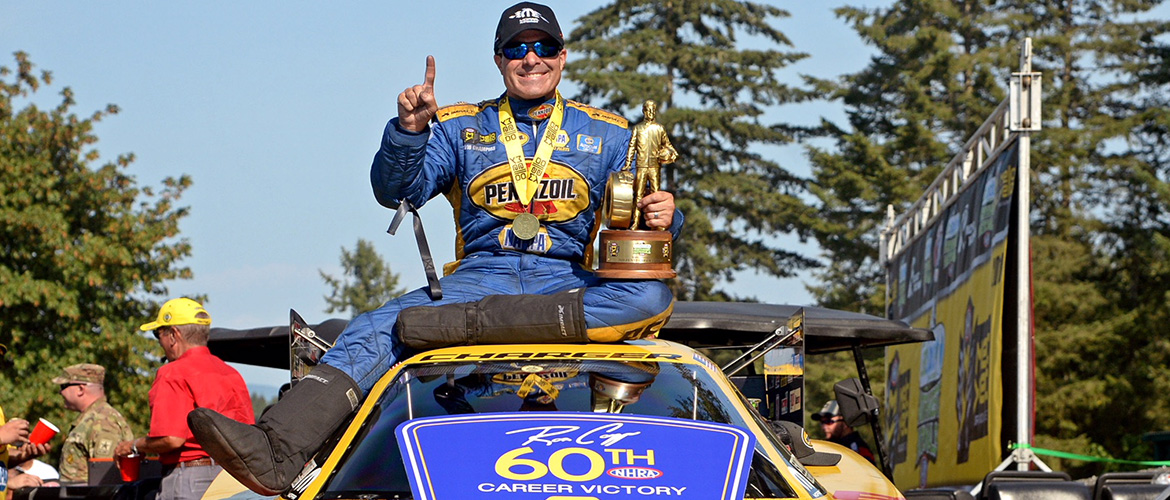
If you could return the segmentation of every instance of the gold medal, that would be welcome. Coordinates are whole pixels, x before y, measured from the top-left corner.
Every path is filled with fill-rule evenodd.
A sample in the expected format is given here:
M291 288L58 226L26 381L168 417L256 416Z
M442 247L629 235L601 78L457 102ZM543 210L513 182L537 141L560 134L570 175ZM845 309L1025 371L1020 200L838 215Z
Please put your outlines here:
M523 150L523 142L511 110L508 97L504 95L499 104L500 141L504 144L513 181L513 186L521 203L525 205L530 203L540 188L540 183L556 146L556 138L561 128L564 111L564 101L558 90L547 125L535 153L530 163L526 162L526 156Z
M531 213L526 212L517 215L512 224L512 231L515 236L522 240L531 240L535 238L539 232L540 224L539 219Z

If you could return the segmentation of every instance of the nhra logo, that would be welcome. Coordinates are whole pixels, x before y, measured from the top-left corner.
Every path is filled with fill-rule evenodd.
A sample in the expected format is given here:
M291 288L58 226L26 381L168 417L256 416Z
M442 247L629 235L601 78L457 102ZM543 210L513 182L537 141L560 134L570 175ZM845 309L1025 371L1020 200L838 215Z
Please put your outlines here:
M511 221L518 213L529 212L538 216L542 222L556 223L571 220L590 207L589 186L585 178L571 168L555 161L551 161L548 166L529 207L523 206L514 187L509 166L503 162L487 169L472 179L467 187L468 197L472 203L499 218Z
M654 479L662 476L663 472L657 469L645 467L630 466L610 469L606 472L609 476L622 479L634 479L638 480L645 479Z

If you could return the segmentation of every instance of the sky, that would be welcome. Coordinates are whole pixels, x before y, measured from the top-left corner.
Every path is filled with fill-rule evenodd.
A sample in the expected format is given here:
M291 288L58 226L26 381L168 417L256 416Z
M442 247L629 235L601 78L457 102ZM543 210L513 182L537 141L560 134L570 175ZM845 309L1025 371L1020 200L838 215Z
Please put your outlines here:
M56 106L62 87L73 89L80 118L115 103L121 111L95 125L101 165L129 152L137 158L127 171L142 186L160 186L163 178L191 175L194 184L179 201L192 209L179 228L194 250L182 263L192 269L195 278L169 283L170 296L205 295L216 327L245 328L286 324L290 307L312 324L338 315L325 313L328 289L319 273L341 276L340 249L353 249L359 239L370 240L400 278L399 285L412 289L427 284L409 224L396 237L384 233L394 213L375 203L369 183L369 167L387 121L396 114L395 97L405 88L422 82L426 55L436 57L435 94L440 105L493 98L504 90L490 52L498 15L514 1L342 2L275 1L79 2L48 0L34 2L0 1L0 66L14 67L14 51L26 51L38 69L52 71L54 83L33 98L39 106ZM784 72L794 85L802 73L827 78L863 69L871 52L831 9L841 5L885 5L884 0L773 1L792 16L771 20L794 43L791 49L812 55ZM746 273L733 283L736 294L778 304L812 304L807 277L783 280ZM420 209L437 265L455 259L451 207L438 198ZM607 2L582 0L550 3L567 35L578 18ZM813 123L822 115L840 118L840 109L824 106L777 109L777 121ZM274 386L287 379L287 372L236 365L251 385ZM808 171L799 147L777 149L781 163L800 174ZM572 84L562 83L563 93L573 96ZM570 66L574 57L571 38L568 45ZM815 247L800 247L815 256Z

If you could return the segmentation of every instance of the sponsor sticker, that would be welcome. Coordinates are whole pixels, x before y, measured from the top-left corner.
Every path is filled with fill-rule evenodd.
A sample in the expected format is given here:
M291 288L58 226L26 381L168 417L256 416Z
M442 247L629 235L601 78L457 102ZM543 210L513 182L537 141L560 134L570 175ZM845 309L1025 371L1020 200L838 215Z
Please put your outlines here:
M576 149L581 152L593 154L601 154L602 138L600 137L578 134L576 138Z
M507 224L499 233L498 240L501 248L514 250L531 253L546 253L553 247L553 242L546 227L540 227L535 237L527 240L517 237L514 232L512 224Z
M743 498L755 439L750 433L730 425L674 418L633 415L562 412L520 412L427 417L406 421L396 429L400 449L416 500L486 499L548 499L550 494L578 498L618 498L669 497L731 500Z
M570 141L569 134L565 130L561 129L557 133L554 144L554 149L560 151L569 151L568 145Z
M565 359L612 359L635 360L677 360L682 358L679 354L656 353L593 352L565 351L530 352L504 352L468 353L445 353L427 354L420 358L420 362L461 361L490 360L542 360Z
M544 120L551 116L553 109L552 105L546 103L535 107L529 110L528 115L535 120Z
M521 203L507 164L503 163L494 166L473 177L467 187L467 198L476 206L482 208L502 221L511 221L520 213L530 213L538 217L542 225L569 221L590 208L590 184L579 172L556 161L551 161L548 166L544 176L538 184L533 198L527 207ZM505 228L501 237L501 246L505 243L504 238L508 238L511 232Z
M467 150L484 151L494 151L496 148L497 138L498 134L494 132L489 134L481 134L476 128L466 128L461 131L461 139L464 144L463 148Z

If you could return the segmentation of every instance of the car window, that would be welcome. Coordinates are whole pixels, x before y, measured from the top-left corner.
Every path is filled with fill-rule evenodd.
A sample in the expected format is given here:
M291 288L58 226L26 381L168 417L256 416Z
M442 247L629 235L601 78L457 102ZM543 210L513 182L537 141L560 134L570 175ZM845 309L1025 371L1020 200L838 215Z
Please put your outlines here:
M729 424L749 429L742 416L732 405L731 399L740 396L726 394L705 372L690 365L666 362L581 361L444 363L404 369L378 399L378 411L367 420L322 491L322 498L359 497L410 498L410 488L400 454L395 428L410 418L476 413L535 411L607 412L681 418ZM773 464L757 451L748 488L769 498L794 497L792 489L776 469L788 464Z

